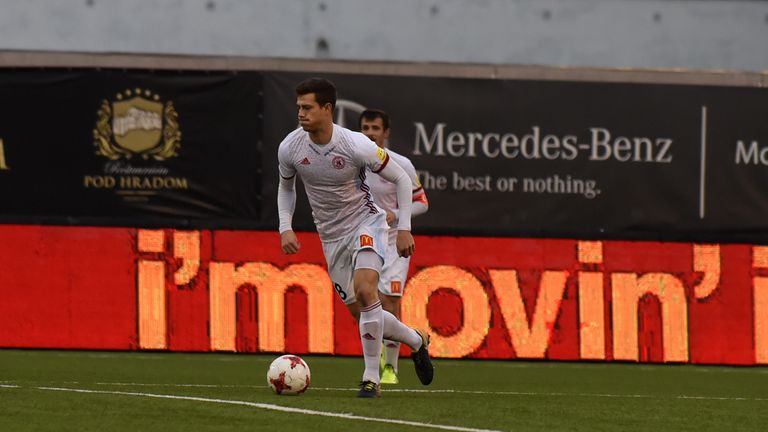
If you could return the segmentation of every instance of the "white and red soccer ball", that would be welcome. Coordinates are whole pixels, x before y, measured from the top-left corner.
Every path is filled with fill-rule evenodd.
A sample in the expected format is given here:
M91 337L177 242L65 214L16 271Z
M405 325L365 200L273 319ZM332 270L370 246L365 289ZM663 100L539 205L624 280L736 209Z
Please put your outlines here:
M267 373L267 382L274 392L279 395L297 395L306 391L310 384L311 376L309 367L305 361L298 356L294 355L284 355L275 359L271 364Z

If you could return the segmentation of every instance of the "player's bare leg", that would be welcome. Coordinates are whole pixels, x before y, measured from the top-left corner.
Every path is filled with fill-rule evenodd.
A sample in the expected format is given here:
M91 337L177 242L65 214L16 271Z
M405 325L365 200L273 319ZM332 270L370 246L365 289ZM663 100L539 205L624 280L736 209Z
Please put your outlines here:
M355 321L359 323L360 315L360 307L357 303L353 303L351 304L347 304L346 306L348 309L351 315L354 317Z

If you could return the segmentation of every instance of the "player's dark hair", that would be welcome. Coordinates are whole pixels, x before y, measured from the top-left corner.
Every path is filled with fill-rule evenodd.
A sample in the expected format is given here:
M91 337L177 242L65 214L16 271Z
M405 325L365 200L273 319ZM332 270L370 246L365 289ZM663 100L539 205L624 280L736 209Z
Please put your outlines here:
M295 91L297 96L307 95L314 92L317 103L322 107L326 104L331 103L332 109L335 108L337 97L337 91L335 85L330 81L324 78L313 77L303 80L296 86Z
M365 118L365 120L372 121L381 117L384 130L390 129L390 117L385 111L377 109L366 109L360 114L359 121L359 126L362 127L362 122Z

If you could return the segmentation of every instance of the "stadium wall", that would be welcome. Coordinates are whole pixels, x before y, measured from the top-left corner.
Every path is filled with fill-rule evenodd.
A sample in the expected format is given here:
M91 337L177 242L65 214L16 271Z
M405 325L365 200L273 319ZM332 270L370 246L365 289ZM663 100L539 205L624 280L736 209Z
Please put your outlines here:
M51 0L30 0L21 2L4 1L0 6L0 49L76 52L212 55L377 61L474 63L483 64L525 64L559 66L591 66L621 68L660 68L765 70L768 63L766 24L767 1L727 0L537 0L432 1L428 0L322 0L300 1L260 0L221 0L189 1L167 0L87 0L69 3Z

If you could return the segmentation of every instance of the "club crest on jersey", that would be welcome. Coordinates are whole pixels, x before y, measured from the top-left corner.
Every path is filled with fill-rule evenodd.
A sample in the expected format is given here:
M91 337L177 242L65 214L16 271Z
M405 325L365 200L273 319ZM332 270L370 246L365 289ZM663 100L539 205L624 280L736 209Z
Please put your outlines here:
M345 160L340 156L334 156L332 160L332 164L336 169L340 169L344 168L345 164Z
M305 165L310 165L310 161L306 156L300 163L300 164Z
M373 238L370 236L364 234L360 236L360 243L361 247L373 247Z

